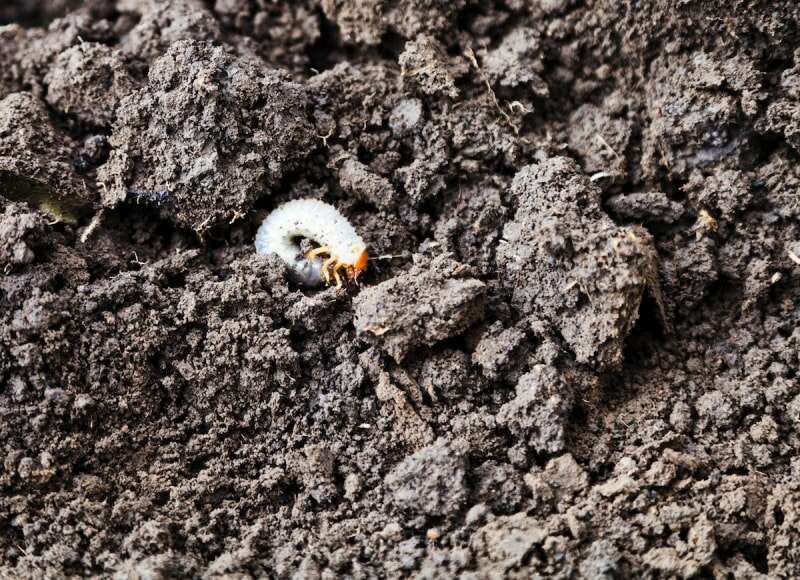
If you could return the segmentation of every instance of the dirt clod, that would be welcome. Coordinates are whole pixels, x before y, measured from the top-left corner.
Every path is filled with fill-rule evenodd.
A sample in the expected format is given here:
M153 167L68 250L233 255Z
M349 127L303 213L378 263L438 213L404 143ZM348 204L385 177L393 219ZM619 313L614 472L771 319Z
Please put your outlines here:
M599 190L580 174L574 162L563 158L555 158L523 169L515 177L512 189L518 209L514 220L505 224L503 241L498 248L497 260L506 285L513 294L513 301L524 314L539 316L551 321L575 353L578 361L595 364L600 367L612 367L621 363L624 341L638 316L639 305L647 283L650 240L631 229L619 228L601 212Z
M308 102L305 90L278 72L264 69L254 60L236 57L223 48L192 41L181 41L172 45L165 55L154 62L148 76L148 86L124 99L117 110L118 118L111 138L112 152L109 160L99 173L105 188L103 204L112 206L130 197L143 197L163 208L162 213L179 223L200 231L225 220L229 222L241 217L255 199L277 185L282 177L310 150L313 130L306 119Z
M354 302L355 313L354 324L359 334L372 342L378 344L399 363L416 347L429 346L461 333L484 316L486 285L479 280L468 277L468 267L443 256L431 261L421 260L408 273L361 292ZM423 287L427 298L425 303L419 300Z
M439 440L432 445L423 449L408 457L388 474L385 481L388 488L392 494L394 503L401 509L427 516L443 516L457 512L467 499L467 489L465 480L467 465L462 443Z

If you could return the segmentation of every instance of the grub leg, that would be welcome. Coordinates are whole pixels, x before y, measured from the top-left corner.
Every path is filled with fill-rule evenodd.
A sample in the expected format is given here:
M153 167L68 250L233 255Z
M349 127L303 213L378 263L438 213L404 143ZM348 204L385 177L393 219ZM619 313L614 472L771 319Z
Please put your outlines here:
M335 257L330 257L323 263L322 268L322 272L324 279L325 277L326 284L330 284L330 270L332 266L334 266L335 262L337 261Z
M330 248L327 246L321 246L310 251L305 254L308 259L312 259L320 255L325 254L330 254Z

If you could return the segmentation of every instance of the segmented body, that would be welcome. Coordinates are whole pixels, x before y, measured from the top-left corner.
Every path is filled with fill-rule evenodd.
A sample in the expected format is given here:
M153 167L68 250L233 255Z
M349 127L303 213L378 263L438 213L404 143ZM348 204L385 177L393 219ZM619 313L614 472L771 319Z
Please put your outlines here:
M302 199L288 202L278 207L264 220L257 233L255 243L256 251L261 254L274 253L283 259L298 282L308 286L317 286L323 281L329 283L332 276L340 286L342 273L347 279L354 279L366 268L368 257L365 243L346 218L334 207L322 201L311 199ZM304 256L299 244L300 238L308 238L321 246ZM322 255L327 255L328 259L322 260Z

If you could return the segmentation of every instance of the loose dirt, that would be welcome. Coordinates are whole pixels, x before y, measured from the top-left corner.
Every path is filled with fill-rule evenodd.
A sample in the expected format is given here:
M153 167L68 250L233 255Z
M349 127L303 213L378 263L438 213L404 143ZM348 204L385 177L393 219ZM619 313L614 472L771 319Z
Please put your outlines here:
M4 3L0 12L0 578L209 578L624 578L628 577L789 578L800 574L800 6L795 0L456 0L65 0ZM339 207L367 242L372 260L358 287L307 289L292 284L278 258L254 254L254 233L267 213L283 201L308 196Z

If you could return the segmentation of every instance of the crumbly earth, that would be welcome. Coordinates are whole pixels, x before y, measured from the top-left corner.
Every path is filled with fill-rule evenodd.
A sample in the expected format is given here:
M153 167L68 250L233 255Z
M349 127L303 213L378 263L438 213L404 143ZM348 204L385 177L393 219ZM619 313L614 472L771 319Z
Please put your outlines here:
M275 2L263 0L37 0L0 6L0 578L628 578L791 578L800 575L800 7L796 0L308 0ZM309 289L294 286L278 258L254 254L254 233L269 209L300 196L325 199L347 215L369 246L371 262L358 287Z

